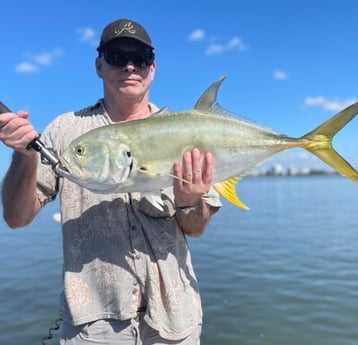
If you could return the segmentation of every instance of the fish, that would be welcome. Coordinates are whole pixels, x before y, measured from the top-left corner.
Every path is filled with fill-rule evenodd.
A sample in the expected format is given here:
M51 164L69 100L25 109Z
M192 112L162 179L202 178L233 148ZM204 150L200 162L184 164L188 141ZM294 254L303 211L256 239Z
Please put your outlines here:
M75 183L96 193L125 193L136 192L157 194L163 188L173 186L173 162L181 159L184 152L197 148L202 152L211 152L215 161L212 187L224 198L233 204L243 209L249 208L239 199L236 192L237 183L256 167L275 154L291 148L303 148L320 159L339 173L358 183L358 172L332 147L332 140L336 133L355 117L358 111L358 102L354 103L335 115L313 130L300 137L291 137L237 115L221 107L217 101L217 96L219 88L226 77L219 79L206 90L195 104L194 108L186 111L171 112L165 111L147 118L104 126L92 130L73 140L60 156L61 175Z

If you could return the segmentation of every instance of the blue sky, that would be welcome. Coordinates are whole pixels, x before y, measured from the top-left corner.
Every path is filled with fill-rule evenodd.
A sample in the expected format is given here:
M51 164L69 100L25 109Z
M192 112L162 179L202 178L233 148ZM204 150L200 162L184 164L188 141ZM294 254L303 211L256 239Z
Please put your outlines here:
M2 46L0 70L1 80L0 100L14 110L30 110L30 120L39 132L56 116L66 111L77 110L95 102L102 94L102 84L95 74L94 61L100 33L107 23L118 18L129 18L144 24L151 36L156 50L157 72L151 91L151 100L161 107L167 106L176 111L190 109L205 89L224 74L227 78L219 92L218 101L226 109L291 136L302 136L346 106L358 100L357 82L358 2L351 0L301 0L297 1L269 0L196 1L192 0L168 1L133 1L107 0L99 2L83 0L45 1L6 1L1 6L0 33ZM358 121L354 120L334 140L335 148L354 165L358 167ZM317 160L300 150L293 150L272 159L287 165L317 166ZM0 143L0 179L10 163L11 150Z

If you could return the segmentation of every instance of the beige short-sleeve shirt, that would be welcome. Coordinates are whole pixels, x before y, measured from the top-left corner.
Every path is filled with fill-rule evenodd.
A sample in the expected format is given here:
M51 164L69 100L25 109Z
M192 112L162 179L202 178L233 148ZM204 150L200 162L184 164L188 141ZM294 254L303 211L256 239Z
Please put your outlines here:
M95 194L65 179L56 177L50 167L39 163L38 174L38 197L43 205L60 195L63 237L64 281L64 289L61 300L60 313L63 318L77 325L105 318L125 320L136 316L140 297L144 296L147 307L144 320L163 337L169 339L181 339L189 335L202 322L202 312L198 284L193 268L186 238L176 222L172 188L163 190L164 211L160 211L153 206L148 199L138 193L124 194ZM95 105L76 112L71 112L60 116L47 127L42 136L45 147L51 147L60 155L73 139L94 128L111 124L100 99ZM215 207L221 206L218 196L213 190L206 197L206 202ZM157 107L151 103L152 112L158 111Z

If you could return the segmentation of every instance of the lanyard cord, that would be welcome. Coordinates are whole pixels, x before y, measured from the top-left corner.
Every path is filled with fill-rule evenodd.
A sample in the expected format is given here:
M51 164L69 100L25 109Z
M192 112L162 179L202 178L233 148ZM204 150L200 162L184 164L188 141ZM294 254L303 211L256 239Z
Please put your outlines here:
M59 330L60 326L60 323L63 321L62 318L59 318L55 320L55 325L49 328L48 332L48 336L43 337L41 341L41 345L46 345L47 340L51 340L52 339L54 335L54 331L55 331Z

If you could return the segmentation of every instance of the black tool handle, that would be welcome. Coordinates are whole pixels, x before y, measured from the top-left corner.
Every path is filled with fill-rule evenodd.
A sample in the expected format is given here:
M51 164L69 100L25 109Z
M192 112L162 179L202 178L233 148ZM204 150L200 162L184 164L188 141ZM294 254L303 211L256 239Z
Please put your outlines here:
M27 146L27 149L33 149L36 151L41 153L41 156L45 158L52 166L56 166L58 164L58 160L56 156L54 156L52 152L47 149L41 141L40 139L40 135L39 135L31 141ZM11 111L4 103L0 102L0 115L3 113L7 112L11 112Z
M11 111L6 105L1 102L0 103L0 114L7 112L11 112Z

